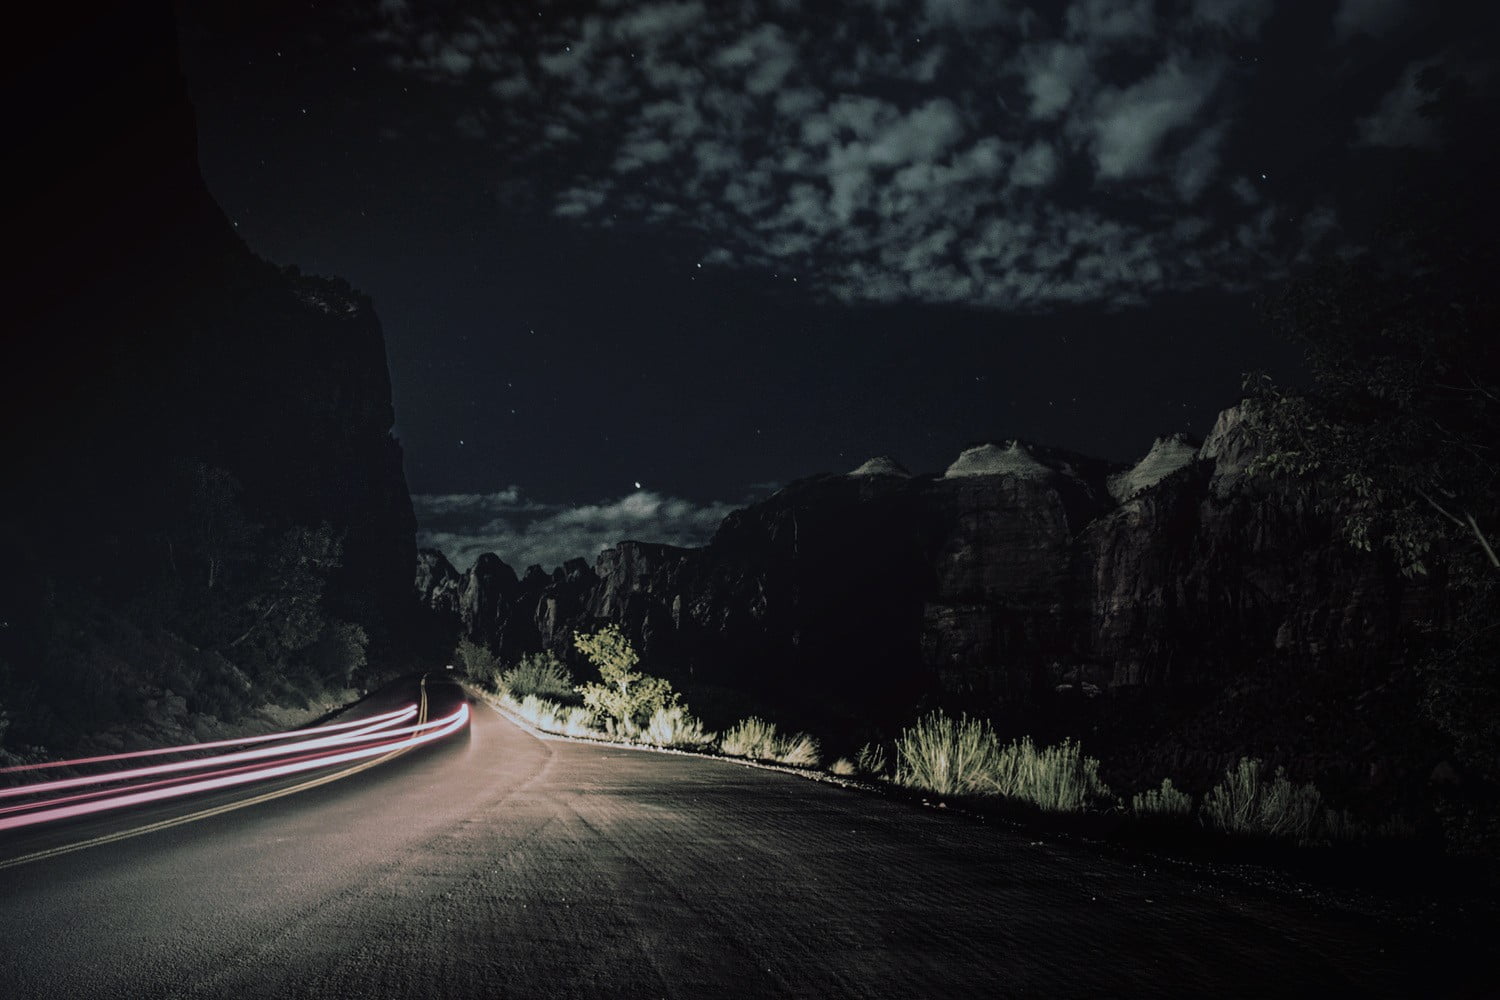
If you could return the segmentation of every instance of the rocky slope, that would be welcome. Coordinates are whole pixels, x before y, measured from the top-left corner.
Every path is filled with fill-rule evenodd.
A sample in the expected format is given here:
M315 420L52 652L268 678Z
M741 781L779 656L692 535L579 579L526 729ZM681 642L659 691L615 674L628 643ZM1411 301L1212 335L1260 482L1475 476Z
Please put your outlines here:
M27 56L11 65L10 93L24 95L15 118L19 203L9 215L12 244L23 251L3 278L14 346L0 370L0 421L5 429L7 473L0 482L0 691L0 708L66 698L67 691L47 692L62 644L97 666L80 680L111 713L161 679L152 656L195 657L181 637L214 632L184 611L183 582L207 565L207 590L249 589L254 557L291 529L326 525L340 552L340 567L320 592L325 615L363 628L377 650L391 650L415 605L410 594L415 525L397 444L383 334L369 301L340 281L305 277L259 259L240 241L198 173L194 116L178 66L171 4L104 2L48 11L30 34Z

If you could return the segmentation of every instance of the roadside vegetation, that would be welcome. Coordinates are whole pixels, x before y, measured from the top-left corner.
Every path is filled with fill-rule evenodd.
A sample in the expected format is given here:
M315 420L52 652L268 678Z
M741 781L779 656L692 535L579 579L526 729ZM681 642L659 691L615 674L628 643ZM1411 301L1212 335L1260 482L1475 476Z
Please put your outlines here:
M865 744L854 761L839 761L850 773L925 794L963 801L983 808L988 804L1018 806L1052 816L1093 817L1104 828L1229 838L1237 842L1313 846L1339 844L1375 845L1411 841L1418 835L1415 827L1394 817L1371 825L1347 811L1331 807L1313 782L1295 783L1281 767L1272 771L1260 759L1244 757L1200 797L1164 778L1160 785L1125 798L1117 795L1099 778L1099 760L1086 755L1079 744L1068 739L1054 746L1038 746L1028 736L1005 742L985 720L931 713L904 729L892 744L893 765L881 744Z
M723 734L719 744L720 751L727 756L742 757L755 760L775 762L798 767L816 767L820 760L821 747L817 740L803 733L782 735L776 725L756 717L750 717Z
M768 744L755 746L753 753L734 753L723 745L739 746L733 733L768 725L755 718L735 726L723 738L706 730L667 679L640 671L640 656L617 626L610 625L595 632L576 634L573 645L598 672L598 679L577 683L563 660L549 652L529 654L510 667L504 665L485 647L462 638L454 655L463 664L469 678L495 695L503 707L541 730L564 735L673 748L709 751L776 761L802 767L816 767L819 763L819 744L807 735L779 736L770 725Z
M1098 760L1084 756L1079 745L1068 740L1054 747L1037 747L1029 737L1003 744L987 722L963 717L956 719L934 712L906 729L896 741L895 784L944 795L963 796L997 796L1034 805L1048 812L1076 812L1113 805L1113 796L1098 776Z
M987 720L932 712L904 728L894 741L866 743L851 757L838 757L826 766L827 773L977 805L1013 806L1051 816L1093 817L1110 827L1304 846L1343 843L1376 843L1413 838L1416 832L1410 825L1391 820L1373 827L1347 812L1330 807L1315 784L1294 782L1281 767L1271 771L1260 759L1244 757L1200 796L1179 787L1168 776L1159 785L1122 798L1100 778L1100 762L1071 739L1047 747L1026 736L1004 740ZM704 752L815 771L823 765L821 742L806 733L781 731L775 723L753 715L717 733L707 731L668 680L640 670L640 656L616 625L574 636L574 645L598 672L598 678L579 682L555 653L535 653L506 666L484 646L462 639L454 653L472 681L489 691L506 710L541 730L562 735Z

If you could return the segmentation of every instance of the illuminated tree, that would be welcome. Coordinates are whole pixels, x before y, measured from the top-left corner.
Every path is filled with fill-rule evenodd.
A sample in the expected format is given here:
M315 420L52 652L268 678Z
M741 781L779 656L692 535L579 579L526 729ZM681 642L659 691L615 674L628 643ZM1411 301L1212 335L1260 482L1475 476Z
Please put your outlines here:
M1500 815L1482 800L1500 790L1500 722L1493 709L1500 700L1500 559L1494 549L1500 515L1500 303L1495 278L1500 266L1495 236L1500 206L1486 170L1475 170L1468 183L1425 184L1395 209L1366 252L1330 262L1295 281L1264 307L1271 326L1303 347L1313 383L1304 390L1288 390L1259 375L1247 379L1250 421L1263 449L1252 469L1309 492L1346 543L1359 550L1386 554L1405 577L1425 579L1440 603L1425 626L1426 715L1449 738L1452 755L1465 768L1465 799L1450 815L1455 841L1491 851L1500 846Z
M596 633L574 635L574 645L600 670L601 682L582 685L579 690L587 707L604 718L611 732L624 736L633 736L643 728L657 710L675 707L679 699L667 680L633 670L640 660L638 655L617 625L610 624Z

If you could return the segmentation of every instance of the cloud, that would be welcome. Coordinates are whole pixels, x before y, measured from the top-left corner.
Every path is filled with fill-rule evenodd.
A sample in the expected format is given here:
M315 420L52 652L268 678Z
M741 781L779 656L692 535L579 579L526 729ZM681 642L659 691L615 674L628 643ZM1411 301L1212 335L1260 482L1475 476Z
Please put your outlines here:
M1006 0L924 0L923 5L927 24L933 26L948 26L960 28L986 28L1005 23L1016 16L1012 4Z
M1342 0L1334 14L1333 25L1336 40L1342 42L1361 34L1376 36L1387 35L1397 28L1410 12L1410 0Z
M1043 187L1050 183L1056 174L1058 166L1058 159L1055 149L1045 141L1038 141L1018 156L1014 162L1009 176L1012 184L1023 187Z
M410 5L382 14L369 34L394 69L452 86L455 98L484 105L453 122L485 136L507 175L506 203L549 210L559 225L692 228L718 268L799 276L798 292L821 300L858 304L917 301L1035 312L1078 303L1118 307L1166 290L1241 289L1252 272L1272 280L1300 248L1301 228L1261 222L1301 215L1266 186L1253 206L1235 193L1233 175L1256 175L1238 119L1259 97L1250 45L1273 14L1273 0L1181 0L1172 16L1155 0L1065 0L1049 13L1013 0L878 0L840 7L837 18L796 0L724 3L599 0L550 8L543 19L497 0L489 13L442 13L443 5ZM1356 129L1365 144L1423 141L1411 127L1411 92L1400 88Z
M553 209L553 215L565 218L575 218L583 216L600 207L607 198L607 189L570 188L560 193Z
M1443 60L1435 57L1410 64L1393 88L1388 91L1374 111L1356 122L1356 143L1366 146L1428 148L1438 146L1441 137L1437 122L1422 113L1422 108L1433 100L1436 95L1422 85L1423 72L1438 66Z
M774 24L764 24L742 36L718 52L713 61L717 65L743 74L745 89L753 94L764 95L776 90L798 62L796 49L786 38L781 28Z
M1092 76L1087 50L1079 45L1053 43L1024 50L1021 61L1021 71L1024 77L1024 87L1030 98L1030 113L1033 118L1045 120L1053 118L1067 108L1077 94L1085 90Z
M1226 129L1224 125L1220 124L1205 129L1179 154L1175 167L1173 179L1174 186L1180 198L1185 202L1191 203L1199 197L1212 181L1218 169L1220 160L1220 148L1224 140Z
M707 16L707 10L703 3L696 2L631 5L631 10L616 21L616 28L620 37L634 42L659 44L665 39L682 34L701 24Z
M700 504L642 489L615 500L576 506L550 505L528 500L517 486L503 491L487 494L416 495L412 498L419 525L417 545L441 550L456 567L465 571L482 553L493 552L519 572L534 564L550 569L579 556L591 562L599 552L625 539L685 546L705 545L724 518L739 505L719 502Z
M1246 38L1254 37L1274 10L1274 0L1194 0L1192 7L1192 18L1198 24L1215 28L1230 34Z
M1092 42L1118 42L1152 38L1155 34L1153 0L1076 0L1068 9L1066 16L1067 33L1072 37L1088 39Z
M1222 70L1213 63L1185 66L1174 56L1159 65L1151 75L1125 88L1107 88L1095 100L1092 119L1082 126L1089 133L1099 175L1107 179L1129 178L1153 172L1162 165L1155 154L1159 146L1169 133L1190 123L1211 96Z

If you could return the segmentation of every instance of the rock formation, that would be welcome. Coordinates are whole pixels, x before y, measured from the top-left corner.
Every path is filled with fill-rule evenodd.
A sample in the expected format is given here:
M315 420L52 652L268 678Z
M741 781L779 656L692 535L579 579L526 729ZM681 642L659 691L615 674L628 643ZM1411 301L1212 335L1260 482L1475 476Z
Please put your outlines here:
M117 630L156 627L149 615L174 599L163 588L185 504L198 504L200 548L221 543L210 537L228 514L244 519L264 541L296 527L327 525L341 552L341 568L321 593L329 616L359 625L380 649L390 649L410 615L415 524L396 440L383 333L369 301L340 280L305 277L259 259L240 241L198 173L194 116L177 63L172 6L153 0L50 9L35 29L11 90L25 96L12 138L22 203L10 219L10 242L22 251L19 266L6 272L5 298L17 344L0 368L0 421L5 426L8 473L0 487L0 599L11 627L0 638L0 690L6 664L20 676L47 671L60 592L114 622ZM172 493L185 468L211 469L224 495L184 497Z
M460 608L461 627L511 656L520 654L503 625L518 613L538 626L530 641L565 653L573 630L618 621L659 666L762 692L825 699L861 712L906 710L927 699L977 707L1027 703L1077 681L1099 690L1209 688L1268 659L1317 665L1389 647L1403 617L1398 610L1422 597L1397 575L1341 549L1306 500L1246 478L1253 448L1239 407L1225 411L1201 449L1179 434L1158 439L1140 462L1127 468L1023 442L983 443L966 449L943 475L900 476L888 460L873 460L846 476L812 476L727 517L708 546L696 550L627 542L601 554L593 571L552 580L514 611ZM427 555L423 593L446 594L452 568Z

